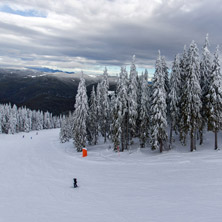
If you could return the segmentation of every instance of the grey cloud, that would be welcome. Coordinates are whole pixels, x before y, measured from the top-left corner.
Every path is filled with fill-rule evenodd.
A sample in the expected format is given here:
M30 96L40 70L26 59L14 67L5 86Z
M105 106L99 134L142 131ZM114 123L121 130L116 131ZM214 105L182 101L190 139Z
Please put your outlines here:
M68 62L77 57L81 57L85 59L84 61L77 61L81 64L96 65L117 66L129 63L132 55L136 54L138 63L144 66L153 65L157 54L157 50L161 50L162 54L166 56L167 60L171 61L177 53L182 52L184 43L188 45L194 39L199 45L199 49L201 49L206 33L210 33L210 40L212 44L211 51L214 51L216 44L221 44L221 28L222 10L220 2L216 0L190 1L162 1L162 4L156 4L152 12L146 14L146 10L148 11L152 1L139 0L135 1L136 6L132 9L127 5L126 1L119 0L113 1L107 1L101 0L95 1L95 5L86 6L87 1L74 1L77 5L69 3L68 6L62 5L62 1L58 1L57 7L52 4L47 5L44 1L29 1L28 7L37 7L48 12L49 17L44 20L46 24L35 22L28 27L21 24L14 24L0 21L0 31L5 34L11 34L17 37L17 41L13 42L9 39L7 43L0 40L0 51L2 56L15 56L22 59L26 58L32 62L31 54L35 55L34 60L47 60L50 62L57 62L66 63L65 58L70 58ZM65 19L58 26L50 23L49 19L57 21L61 19ZM23 8L23 2L27 1L12 1ZM66 29L59 27L63 24L68 25ZM20 40L23 37L27 38L26 42ZM53 56L49 59L43 55ZM112 12L110 6L114 7ZM70 16L66 17L65 13Z

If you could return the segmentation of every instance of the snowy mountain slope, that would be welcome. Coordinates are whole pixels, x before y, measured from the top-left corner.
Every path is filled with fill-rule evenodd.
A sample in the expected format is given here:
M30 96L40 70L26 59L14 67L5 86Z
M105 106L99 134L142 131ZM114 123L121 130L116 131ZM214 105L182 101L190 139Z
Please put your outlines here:
M81 74L75 73L77 74L55 73L50 73L39 72L31 70L26 70L0 69L0 86L1 90L0 97L0 103L10 103L15 104L18 106L25 106L30 109L48 111L55 115L59 115L62 113L67 113L74 109L75 98ZM101 80L101 76L94 78L84 74L86 81L88 96L90 95L92 88L95 85ZM110 90L115 90L116 82L116 77L110 77Z
M222 152L215 151L211 148L207 147L194 153L189 153L187 149L176 149L162 154L150 152L148 149L138 150L134 147L128 152L118 154L109 149L109 144L88 147L88 157L82 158L80 153L76 153L72 142L61 144L58 139L59 129L41 131L24 134L8 135L0 135L0 181L0 221L9 222L58 222L69 222L74 221L83 222L99 221L114 222L148 221L157 222L187 222L202 221L200 222L221 221L222 215ZM73 177L77 177L79 188L72 188ZM213 144L210 137L205 144Z

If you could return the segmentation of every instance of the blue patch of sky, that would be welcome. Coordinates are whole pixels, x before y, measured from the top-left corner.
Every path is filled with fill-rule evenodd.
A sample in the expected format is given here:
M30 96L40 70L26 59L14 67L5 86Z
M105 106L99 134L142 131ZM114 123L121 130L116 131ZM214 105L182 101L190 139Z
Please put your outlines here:
M115 66L107 66L108 72L109 70L112 74L113 75L119 74L121 70L121 67ZM153 68L149 68L147 69L150 77L152 77L155 71L155 69ZM137 66L137 71L139 75L145 72L145 68L141 68ZM130 65L126 66L126 69L129 74L130 70Z
M33 10L33 9L21 11L22 10L15 10L11 8L11 7L7 5L4 5L0 7L0 12L6 12L4 13L14 14L26 17L40 17L45 18L47 17L45 13L44 15L44 13L37 10Z

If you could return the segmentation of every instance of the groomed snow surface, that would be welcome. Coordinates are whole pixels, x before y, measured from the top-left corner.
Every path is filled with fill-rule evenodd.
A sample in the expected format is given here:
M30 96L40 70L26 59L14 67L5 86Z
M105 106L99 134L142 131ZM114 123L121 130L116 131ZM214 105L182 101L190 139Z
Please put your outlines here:
M213 134L207 134L204 147L198 147L198 152L190 153L188 147L184 148L178 143L173 150L161 154L145 149L139 150L135 147L131 147L130 151L122 153L116 153L109 149L109 144L93 146L88 147L88 157L82 158L80 153L75 152L72 142L61 144L59 140L59 129L39 131L37 136L35 131L25 134L21 133L14 135L0 135L0 222L7 222L132 222L218 222L222 222L222 151L213 151ZM73 189L73 177L77 177L79 188ZM221 145L221 135L219 134L219 142Z

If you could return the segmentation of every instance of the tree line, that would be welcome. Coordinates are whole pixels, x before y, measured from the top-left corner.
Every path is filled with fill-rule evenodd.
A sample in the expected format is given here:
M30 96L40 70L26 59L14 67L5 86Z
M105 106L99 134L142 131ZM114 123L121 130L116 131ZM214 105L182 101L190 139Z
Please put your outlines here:
M40 130L44 129L61 128L62 116L52 116L52 114L48 112L44 112L39 110L38 111L34 110L31 110L25 107L20 107L18 108L14 103L13 107L11 104L0 104L0 133L9 134L14 134L20 132L29 132L33 130Z
M220 70L219 51L219 47L217 47L213 55L210 51L209 42L207 34L204 44L200 53L196 43L193 40L187 49L185 45L184 50L181 54L176 55L170 71L166 63L165 58L159 51L156 61L154 75L151 81L148 80L148 74L147 70L139 76L135 64L135 56L133 57L129 74L122 66L117 82L117 89L111 96L109 93L108 70L105 68L102 81L98 83L97 87L92 89L91 95L88 101L86 92L85 79L81 78L76 96L75 111L63 119L60 135L61 142L65 142L73 138L76 149L80 152L87 143L97 145L99 135L104 136L104 142L109 138L113 143L113 149L122 151L127 150L135 137L139 138L141 149L149 144L152 150L158 150L161 152L172 148L173 137L178 136L182 144L186 145L188 136L190 144L190 151L196 150L197 141L203 145L204 133L206 130L214 132L215 138L214 149L218 149L217 135L222 126L222 78Z

